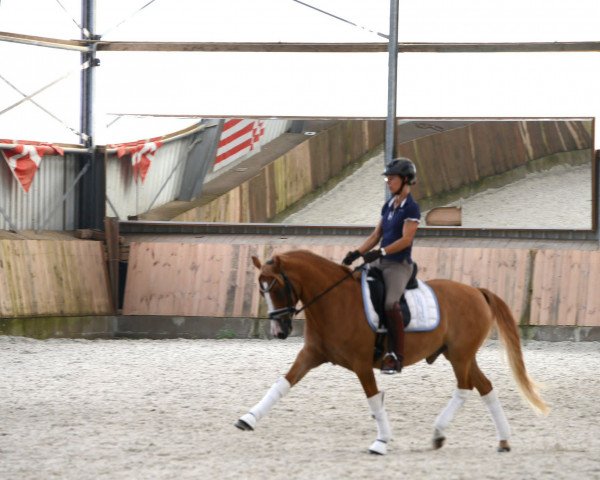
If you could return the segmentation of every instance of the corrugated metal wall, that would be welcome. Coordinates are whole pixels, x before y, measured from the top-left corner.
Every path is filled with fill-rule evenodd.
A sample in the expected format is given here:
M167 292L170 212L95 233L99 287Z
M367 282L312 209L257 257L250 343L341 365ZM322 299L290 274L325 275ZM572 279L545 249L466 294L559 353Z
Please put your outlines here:
M192 135L164 144L156 153L148 172L144 184L134 179L130 155L119 159L116 153L108 153L106 160L106 191L108 200L106 210L108 216L116 216L122 219L145 212L152 208L176 199L179 193L185 165L189 149L197 135Z
M260 152L262 147L289 130L292 124L292 120L279 120L273 119L271 120L264 120L256 121L261 123L263 132L258 139L252 142L252 148L247 148L243 151L239 152L234 156L214 165L213 171L230 168ZM239 138L231 143L230 147L234 148L245 138L252 138L253 133L249 131L246 136ZM228 131L224 130L221 136L221 142L229 135ZM254 119L243 119L245 123L254 122ZM227 151L228 146L224 146L220 151ZM219 157L216 161L219 162Z
M184 171L184 167L190 149L198 134L191 135L166 143L157 152L143 184L134 180L133 172L129 155L119 159L116 153L109 153L106 160L106 180L107 202L106 211L108 216L116 216L122 219L141 214L159 206L177 199L180 191ZM291 120L264 120L264 127L265 131L258 143L261 146L271 141L287 131L291 125ZM256 148L242 158L247 158L261 150Z
M11 222L0 213L0 229L5 230L12 228L19 230L73 230L76 224L75 214L78 201L78 188L73 188L64 205L61 198L71 186L78 173L76 154L68 153L63 156L44 156L28 193L25 193L4 161L0 161L0 206Z
M78 187L71 188L78 173L78 161L75 153L67 153L63 156L44 156L28 194L24 192L5 162L0 162L0 230L72 230L77 228L77 213L79 205ZM190 135L165 143L156 153L144 183L135 181L129 155L119 160L116 153L108 153L106 159L106 191L107 197L106 214L124 219L140 214L178 198L186 161L193 142L199 138L198 133ZM287 120L264 120L265 133L260 138L259 145L264 145L285 132L292 123ZM70 188L71 192L63 205L62 198Z
M284 133L291 127L292 121L290 120L263 120L264 128L264 133L259 140L259 145L262 146L268 143ZM250 156L256 152L254 152L249 155Z

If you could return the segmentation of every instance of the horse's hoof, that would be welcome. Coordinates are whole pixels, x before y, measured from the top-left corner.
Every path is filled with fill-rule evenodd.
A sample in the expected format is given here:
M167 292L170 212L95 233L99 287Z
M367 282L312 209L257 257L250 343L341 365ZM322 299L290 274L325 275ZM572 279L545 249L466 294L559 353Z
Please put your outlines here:
M436 450L442 448L444 444L446 438L442 436L443 437L438 437L433 439L433 448Z
M384 455L387 453L387 445L385 441L380 440L376 440L369 448L369 451L371 454Z
M253 431L256 425L256 418L250 413L244 415L239 419L237 421L234 425L241 430L246 431Z
M252 427L242 420L240 419L238 419L234 425L239 429L245 431L252 431L253 429Z
M510 452L511 450L511 449L507 441L503 440L504 441L500 441L500 444L498 448L497 447L497 452L501 453L506 452Z

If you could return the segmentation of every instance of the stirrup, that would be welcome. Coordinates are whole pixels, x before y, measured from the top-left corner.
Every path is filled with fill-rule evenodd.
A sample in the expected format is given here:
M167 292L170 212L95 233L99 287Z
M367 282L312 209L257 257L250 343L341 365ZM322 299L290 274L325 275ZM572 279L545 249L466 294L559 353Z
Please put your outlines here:
M401 372L402 368L402 365L398 358L394 352L388 352L383 358L382 360L381 373L386 374L395 374Z

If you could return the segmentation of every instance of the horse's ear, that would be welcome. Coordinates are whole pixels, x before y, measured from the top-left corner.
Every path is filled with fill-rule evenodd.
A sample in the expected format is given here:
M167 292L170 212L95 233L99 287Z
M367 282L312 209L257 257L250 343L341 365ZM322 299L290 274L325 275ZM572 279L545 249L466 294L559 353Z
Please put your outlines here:
M255 266L257 269L261 269L262 266L260 261L257 256L252 256L252 261Z
M279 271L280 269L280 262L281 264L280 257L277 255L275 255L272 259L275 269L275 271Z

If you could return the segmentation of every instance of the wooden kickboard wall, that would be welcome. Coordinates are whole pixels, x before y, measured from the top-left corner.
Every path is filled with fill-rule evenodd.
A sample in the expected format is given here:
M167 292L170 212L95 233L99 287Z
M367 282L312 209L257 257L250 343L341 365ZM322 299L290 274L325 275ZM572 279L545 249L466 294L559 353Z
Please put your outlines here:
M14 317L88 315L105 315L113 313L109 293L107 272L103 244L98 241L15 240L0 240L0 317L9 318Z
M530 324L535 325L594 326L600 326L600 251L540 250L535 256L532 290Z
M265 307L258 293L256 271L250 257L256 254L263 262L275 254L294 248L306 248L339 263L349 248L343 245L257 245L145 242L131 244L123 311L124 315L153 315L231 317L265 317ZM600 326L600 251L503 248L456 248L414 247L414 257L418 264L420 279L447 278L474 286L488 288L505 300L520 323L532 325ZM103 245L97 241L14 240L0 240L0 318L47 316L113 315Z
M415 247L413 256L418 264L421 279L445 278L492 290L507 302L519 323L534 325L559 325L600 326L600 297L597 287L600 283L600 251L590 251L466 248ZM149 315L241 317L265 316L265 308L258 292L256 270L251 261L252 254L265 261L273 255L291 249L285 246L218 244L158 243L131 243L123 315ZM339 263L348 250L348 246L330 245L294 245L294 248L305 248Z

